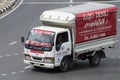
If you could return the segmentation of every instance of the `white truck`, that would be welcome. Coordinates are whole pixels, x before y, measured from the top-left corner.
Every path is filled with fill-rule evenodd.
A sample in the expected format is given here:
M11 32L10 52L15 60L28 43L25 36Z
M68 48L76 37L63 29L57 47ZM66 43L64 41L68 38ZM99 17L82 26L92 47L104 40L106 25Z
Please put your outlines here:
M58 67L61 71L65 71L69 70L74 62L74 61L79 60L83 60L88 59L91 66L96 66L100 63L101 59L106 57L104 52L103 50L107 48L111 48L114 47L116 35L116 18L117 8L115 5L109 4L90 2L82 4L79 5L62 8L44 11L40 17L41 22L42 20L43 26L36 27L31 30L25 40L24 37L21 37L21 41L24 45L24 63L33 66L35 69L39 67L52 69Z

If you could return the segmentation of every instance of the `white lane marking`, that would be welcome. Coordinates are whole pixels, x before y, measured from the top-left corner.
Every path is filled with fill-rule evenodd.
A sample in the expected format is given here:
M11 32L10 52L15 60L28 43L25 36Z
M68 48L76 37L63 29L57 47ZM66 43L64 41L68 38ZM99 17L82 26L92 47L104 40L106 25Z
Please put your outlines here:
M24 73L26 71L20 71L20 73Z
M30 72L34 70L28 69L30 70L26 70Z
M3 56L0 56L1 59Z
M15 55L16 55L16 56L20 54L16 53L12 54Z
M12 75L13 73L13 75L18 73L14 72L11 72Z
M69 1L71 2L23 2L23 4L68 4L72 3L76 4L77 3L86 3L84 2L73 2Z
M21 1L14 9L10 11L6 14L0 17L0 19L4 18L5 17L17 9L23 2L23 0L21 0Z
M28 66L24 67L24 69L28 69L33 67L31 66Z
M116 59L118 57L110 57L110 59Z
M7 74L1 74L1 76L7 76Z
M21 71L15 72L11 72L9 75L14 75L26 72L22 70ZM0 77L3 77L8 76L8 74L0 74Z
M120 56L117 57L120 58Z
M70 2L23 2L23 4L70 4ZM79 2L82 3L84 2Z
M9 43L9 45L13 45L17 44L17 41L16 41Z
M13 56L9 54L7 54L3 56L0 56L0 58L4 57L8 57ZM19 53L14 53L13 55L15 56L19 55Z
M84 2L73 2L71 1L73 0L70 0L70 2L24 2L21 4L70 4L71 2L74 4L82 3L86 3ZM118 1L96 1L97 2L120 2ZM94 1L94 2L95 2L95 1Z
M70 6L72 6L73 0L70 0Z
M70 3L74 2L72 1L74 0L70 0Z
M8 54L6 56L8 57L12 55Z
M120 19L117 20L120 21Z

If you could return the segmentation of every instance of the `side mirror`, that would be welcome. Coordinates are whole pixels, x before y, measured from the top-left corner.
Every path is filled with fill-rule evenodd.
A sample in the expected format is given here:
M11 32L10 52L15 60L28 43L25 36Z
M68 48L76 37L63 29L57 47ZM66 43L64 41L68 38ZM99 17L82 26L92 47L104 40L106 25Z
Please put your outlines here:
M25 40L23 36L21 38L21 43L23 44Z

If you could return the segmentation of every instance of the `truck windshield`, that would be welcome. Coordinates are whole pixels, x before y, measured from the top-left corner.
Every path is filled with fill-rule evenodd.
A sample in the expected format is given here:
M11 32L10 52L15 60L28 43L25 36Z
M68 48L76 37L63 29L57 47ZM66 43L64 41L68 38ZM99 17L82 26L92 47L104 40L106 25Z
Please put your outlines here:
M49 51L52 50L52 46L54 42L54 37L55 33L51 31L41 30L34 29L32 30L31 31L28 36L27 39L26 44L27 46L24 47L29 48L28 45L31 46L32 46L32 49L37 50Z

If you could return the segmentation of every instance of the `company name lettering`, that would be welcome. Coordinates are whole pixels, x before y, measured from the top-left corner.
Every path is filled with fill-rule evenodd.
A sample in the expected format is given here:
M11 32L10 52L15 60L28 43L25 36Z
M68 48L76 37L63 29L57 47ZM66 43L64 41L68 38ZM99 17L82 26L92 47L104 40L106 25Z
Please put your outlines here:
M88 22L84 24L84 28L87 28L96 26L100 26L106 24L107 24L108 21L106 17L108 16L108 10L104 10L106 11L98 11L96 12L83 14L83 21L84 21ZM91 22L91 20L92 20L92 21Z
M83 14L83 20L90 20L94 18L99 18L108 16L108 10L104 10L106 11L98 11L85 14Z

